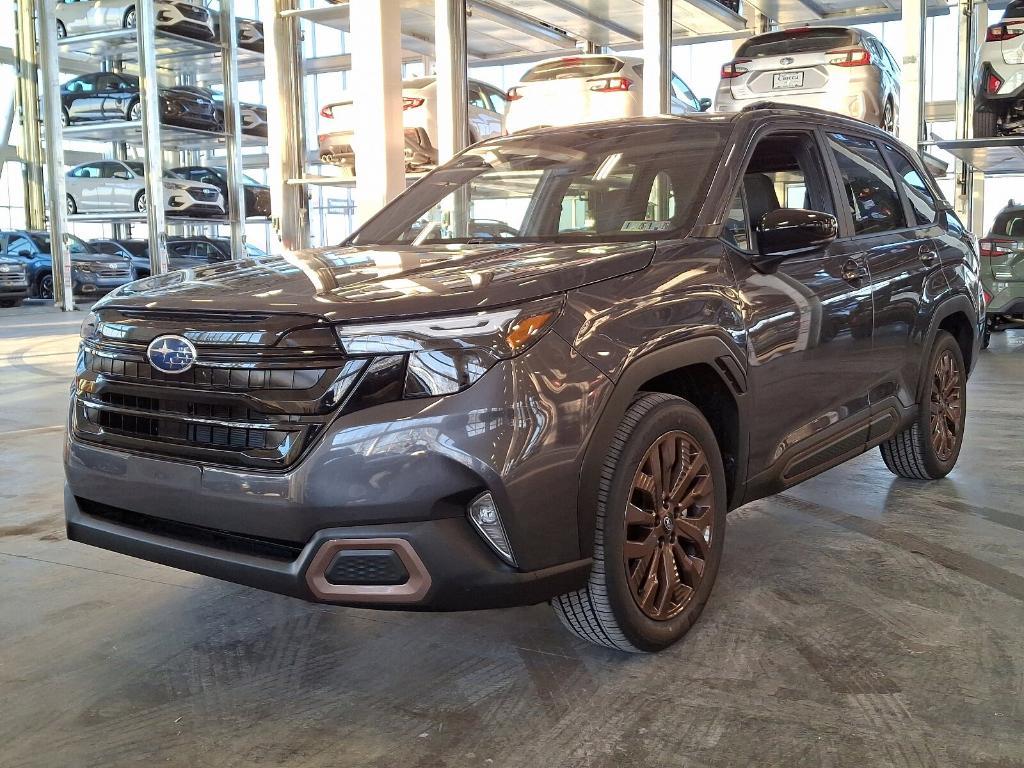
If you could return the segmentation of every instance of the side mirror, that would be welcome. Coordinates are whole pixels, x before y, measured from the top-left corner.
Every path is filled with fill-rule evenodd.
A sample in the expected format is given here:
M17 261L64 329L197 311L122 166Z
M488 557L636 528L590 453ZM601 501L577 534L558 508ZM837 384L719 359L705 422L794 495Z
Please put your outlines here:
M705 112L709 110L712 106L712 100L706 97L699 99L699 106L701 112Z
M759 268L771 267L790 257L821 248L834 241L838 234L838 225L836 217L828 213L801 209L791 209L781 208L765 214L758 225L756 231L759 254L754 261Z
M16 255L22 258L28 259L32 259L32 253L27 250L18 251Z

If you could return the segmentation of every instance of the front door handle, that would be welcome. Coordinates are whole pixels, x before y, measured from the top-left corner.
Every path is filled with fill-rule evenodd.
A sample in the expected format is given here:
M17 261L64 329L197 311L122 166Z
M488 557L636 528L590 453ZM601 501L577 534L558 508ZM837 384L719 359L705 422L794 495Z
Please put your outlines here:
M920 247L919 252L919 259L927 266L931 266L938 262L939 257L937 249L934 245L926 244Z
M869 274L866 266L859 259L850 258L844 264L842 268L842 278L851 283L859 283L868 278Z

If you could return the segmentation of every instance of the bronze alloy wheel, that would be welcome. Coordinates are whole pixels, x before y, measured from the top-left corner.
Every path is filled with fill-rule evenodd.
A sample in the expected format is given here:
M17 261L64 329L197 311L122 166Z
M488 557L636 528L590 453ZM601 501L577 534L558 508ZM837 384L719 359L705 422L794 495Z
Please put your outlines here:
M930 433L932 444L937 458L944 462L949 461L956 450L962 427L963 413L962 404L960 396L961 376L958 365L951 352L947 350L940 355L935 365L930 400Z
M647 450L633 478L632 489L625 511L625 537L623 559L631 594L642 612L651 619L664 622L677 616L686 608L700 584L711 548L715 541L714 520L715 499L712 472L703 450L694 438L686 432L672 431L663 435Z

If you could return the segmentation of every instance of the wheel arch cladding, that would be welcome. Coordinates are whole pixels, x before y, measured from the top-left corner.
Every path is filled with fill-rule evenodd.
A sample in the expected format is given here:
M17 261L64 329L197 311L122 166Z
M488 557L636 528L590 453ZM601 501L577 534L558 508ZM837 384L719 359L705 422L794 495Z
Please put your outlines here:
M659 392L684 398L693 404L709 422L717 440L725 468L729 508L740 498L745 479L747 444L743 429L748 401L746 374L739 355L722 339L715 337L695 339L647 354L631 363L622 373L589 441L582 466L578 510L581 555L588 558L592 553L599 479L607 448L612 435L638 393L643 392Z

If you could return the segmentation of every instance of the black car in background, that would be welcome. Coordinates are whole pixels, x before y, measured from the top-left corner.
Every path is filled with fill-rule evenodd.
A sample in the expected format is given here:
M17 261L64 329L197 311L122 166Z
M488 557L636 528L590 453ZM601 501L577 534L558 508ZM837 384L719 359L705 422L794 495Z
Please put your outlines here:
M237 39L239 47L256 52L263 53L265 40L263 22L245 18L236 18Z
M71 274L74 294L99 296L133 280L131 265L126 259L98 253L89 244L74 236L70 236ZM37 231L13 230L0 233L0 255L14 259L24 265L30 295L39 298L53 298L53 267L49 232Z
M168 247L169 269L174 270L193 268L231 260L231 244L229 238L214 238L202 236L168 237ZM132 266L133 279L140 279L151 275L148 240L136 239L94 239L89 244L99 253L128 259ZM253 257L266 256L265 252L257 247L246 244L247 256Z
M267 137L268 133L267 117L268 115L266 106L259 104L244 102L239 102L241 129L243 134L263 137ZM214 103L218 122L218 130L225 130L225 119L223 101L223 93L198 86L183 86L178 89L195 95L197 99L209 100Z
M61 88L62 110L62 125L67 126L75 123L116 120L138 121L142 118L141 94L138 76L124 74L98 72L77 77L65 83ZM172 87L159 89L161 121L166 124L215 131L223 128L222 111L211 98L192 88Z
M271 198L270 187L255 180L243 174L243 184L244 196L243 209L245 217L260 217L269 218L271 214ZM171 169L173 173L188 180L212 185L219 188L227 201L232 193L228 183L227 169L223 167L189 166L182 166Z

